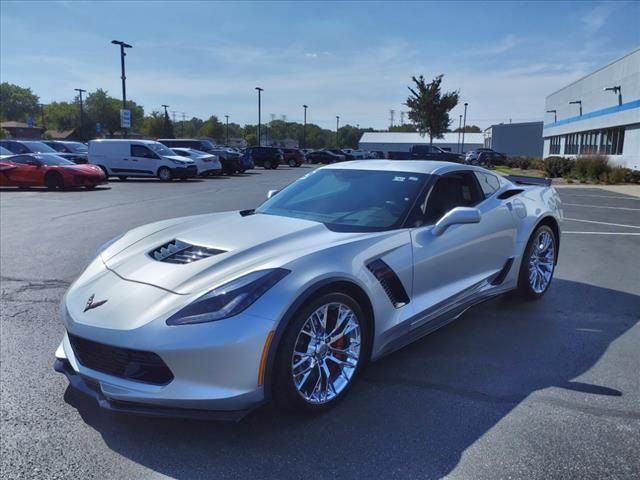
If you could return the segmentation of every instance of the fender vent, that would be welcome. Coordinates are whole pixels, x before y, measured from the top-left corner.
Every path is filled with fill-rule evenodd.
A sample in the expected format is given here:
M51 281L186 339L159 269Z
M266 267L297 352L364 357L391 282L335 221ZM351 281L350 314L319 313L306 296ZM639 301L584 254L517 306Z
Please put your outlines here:
M396 273L381 259L377 259L367 264L367 269L374 275L381 285L395 308L399 308L409 303L409 298L403 285Z
M155 260L168 263L179 264L187 264L219 254L225 251L199 246L193 245L177 240L173 240L153 250L148 254Z

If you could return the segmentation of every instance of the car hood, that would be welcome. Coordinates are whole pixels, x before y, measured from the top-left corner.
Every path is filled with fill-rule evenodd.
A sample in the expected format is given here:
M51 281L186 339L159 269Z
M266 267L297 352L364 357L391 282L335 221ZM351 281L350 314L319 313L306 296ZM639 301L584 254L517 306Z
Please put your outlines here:
M107 249L101 255L104 264L123 279L153 285L178 294L188 294L214 288L243 274L262 269L285 267L290 262L306 254L341 243L376 234L333 232L321 223L299 219L262 214L242 215L238 212L224 212L162 222L131 231ZM149 253L175 240L221 251L209 257L186 264L178 264L155 260Z
M188 157L181 156L177 155L163 155L163 158L173 160L180 161L186 164L193 164L194 160Z
M98 166L90 164L78 164L76 165L70 165L58 166L74 172L74 173L78 173L86 175L103 175L103 171ZM54 165L50 167L55 167Z

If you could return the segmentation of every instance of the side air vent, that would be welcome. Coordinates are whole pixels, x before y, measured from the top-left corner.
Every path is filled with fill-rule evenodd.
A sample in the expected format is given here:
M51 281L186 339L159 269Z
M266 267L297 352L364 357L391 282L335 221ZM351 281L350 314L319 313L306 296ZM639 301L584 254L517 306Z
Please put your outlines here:
M501 193L498 197L498 199L504 200L512 197L523 192L523 189L511 189Z
M378 259L371 262L367 265L368 270L374 275L381 285L395 308L399 308L409 303L409 298L399 278L393 270L381 259Z
M190 244L179 240L174 240L153 250L148 254L155 260L168 263L179 264L187 264L219 254L225 251Z

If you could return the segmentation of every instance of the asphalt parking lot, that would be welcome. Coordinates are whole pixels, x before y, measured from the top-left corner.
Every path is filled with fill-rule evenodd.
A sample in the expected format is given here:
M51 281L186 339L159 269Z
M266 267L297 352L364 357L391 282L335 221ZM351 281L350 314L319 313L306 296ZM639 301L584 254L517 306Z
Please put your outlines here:
M282 187L310 170L307 165L297 169L255 170L240 177L163 184L154 180L116 182L95 191L0 191L1 339L0 350L1 478L318 478L552 478L639 478L640 470L640 198L594 188L561 188L566 218L558 268L549 292L540 302L524 304L509 297L498 298L472 309L456 322L369 367L345 401L334 410L315 418L290 417L265 408L237 424L155 419L107 414L90 401L67 390L67 380L52 370L53 355L63 333L57 307L66 288L90 260L99 244L136 225L171 217L257 206L269 189Z

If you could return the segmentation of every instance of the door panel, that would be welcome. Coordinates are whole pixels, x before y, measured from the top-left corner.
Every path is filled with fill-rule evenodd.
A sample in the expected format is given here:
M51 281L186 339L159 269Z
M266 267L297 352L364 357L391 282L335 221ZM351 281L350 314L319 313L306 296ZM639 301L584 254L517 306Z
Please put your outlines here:
M508 259L513 253L516 231L515 222L511 213L510 205L495 198L490 198L472 205L481 212L481 222L474 224L454 225L437 237L432 232L436 218L426 226L413 229L411 236L413 248L414 276L412 299L417 313L453 298L487 279L502 269ZM438 219L446 212L439 213Z

